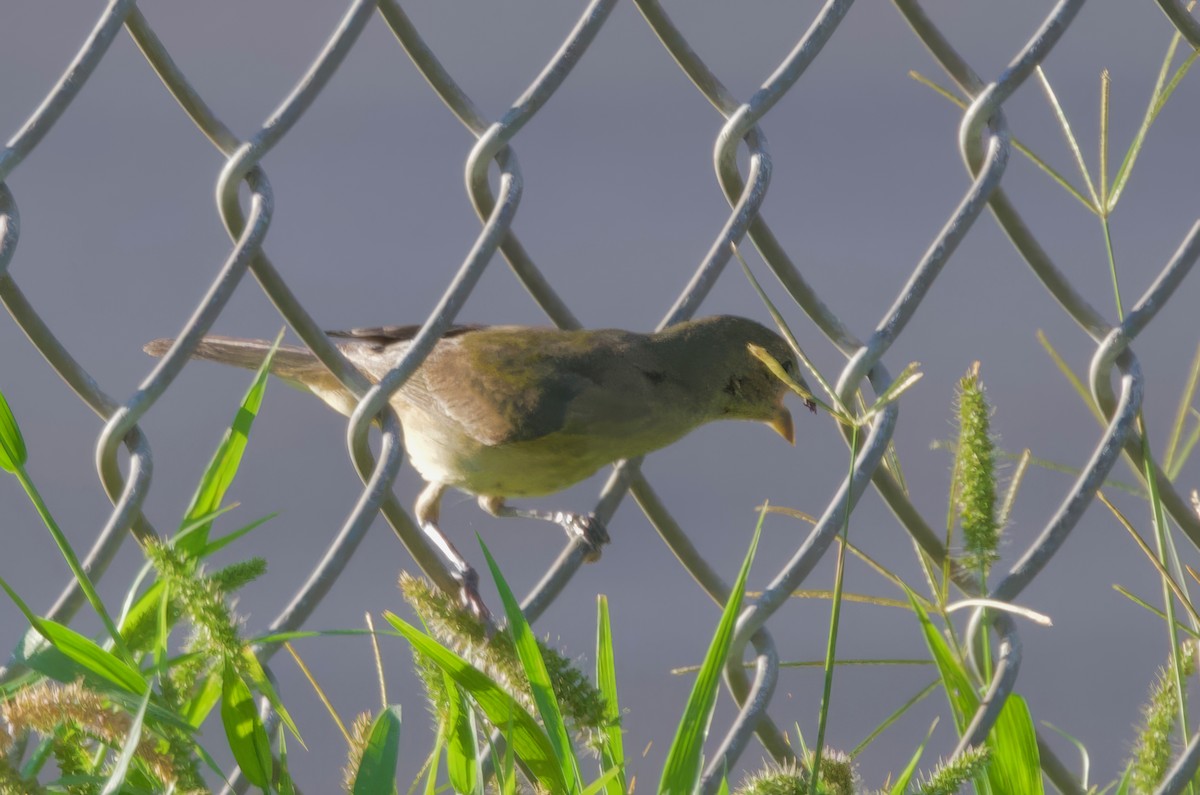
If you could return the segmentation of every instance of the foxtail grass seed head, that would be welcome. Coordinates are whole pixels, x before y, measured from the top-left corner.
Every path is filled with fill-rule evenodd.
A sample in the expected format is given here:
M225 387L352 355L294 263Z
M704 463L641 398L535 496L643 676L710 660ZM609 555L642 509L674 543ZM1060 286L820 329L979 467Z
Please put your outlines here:
M239 623L226 602L226 592L211 576L207 576L175 548L158 540L151 540L144 547L147 556L162 579L170 584L172 593L195 630L189 648L206 652L206 656L236 661L240 659L243 645L239 635Z
M806 755L804 766L791 763L780 765L771 764L764 769L750 775L736 791L736 795L808 795L811 791L810 779L813 757L811 753ZM822 758L817 790L818 795L854 795L858 790L860 782L850 757L843 752L827 749Z
M253 557L242 561L235 562L217 571L213 572L210 576L217 588L226 594L234 593L265 574L267 570L267 564L265 559L260 557Z
M363 711L356 716L351 727L350 736L351 741L347 754L347 761L343 769L343 778L342 785L345 792L352 794L364 753L368 745L373 722L372 714Z
M1174 733L1179 712L1178 693L1175 686L1174 673L1169 665L1159 669L1147 701L1142 708L1142 720L1134 746L1131 764L1133 791L1139 793L1155 791L1169 768L1174 751L1171 738ZM1186 642L1182 647L1179 663L1185 683L1195 669L1195 644Z
M959 411L959 433L956 462L956 481L958 485L958 509L968 566L986 571L998 558L999 528L996 516L996 450L990 427L991 406L987 403L977 361L970 371L960 380L958 397Z
M930 775L917 783L910 791L915 795L957 795L967 783L985 771L989 758L989 752L986 746L968 747L968 748L948 762L941 762Z
M497 633L489 638L483 624L467 611L461 609L456 599L419 578L403 573L398 583L404 597L434 637L498 682L529 711L537 713L525 674L509 633ZM572 661L540 639L538 645L563 715L589 746L594 746L601 741L601 733L609 725L605 715L605 702L599 691ZM447 707L440 673L418 657L417 663L432 709L439 720L445 717L443 710Z
M104 696L77 682L67 685L44 681L17 691L0 705L0 715L16 737L34 734L55 738L56 759L61 769L81 764L80 774L91 774L93 765L91 742L98 741L113 748L121 748L133 724L129 713L115 709ZM136 755L161 782L170 785L179 780L170 756L158 752L156 739L146 735L138 744Z
M735 790L735 795L806 795L809 791L809 781L808 772L795 763L778 766L774 765L749 775L739 788Z

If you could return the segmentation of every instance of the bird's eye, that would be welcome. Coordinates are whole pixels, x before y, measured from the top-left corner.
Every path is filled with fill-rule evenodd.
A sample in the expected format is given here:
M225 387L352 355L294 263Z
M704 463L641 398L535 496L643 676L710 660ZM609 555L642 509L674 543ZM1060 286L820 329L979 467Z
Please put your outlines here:
M782 366L785 373L790 374L792 373L793 366L793 362L789 359L783 361Z

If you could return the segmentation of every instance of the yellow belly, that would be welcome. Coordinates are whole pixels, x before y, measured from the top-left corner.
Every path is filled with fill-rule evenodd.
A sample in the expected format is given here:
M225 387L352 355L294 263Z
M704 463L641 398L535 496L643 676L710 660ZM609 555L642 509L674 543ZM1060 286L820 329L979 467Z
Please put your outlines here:
M604 466L623 457L588 440L557 434L531 441L488 447L466 437L446 438L447 434L413 434L406 429L406 448L413 465L426 481L445 483L472 494L511 497L539 496L554 493L588 477Z
M560 491L586 478L608 464L657 450L685 435L696 423L678 413L619 417L602 427L592 423L579 423L567 429L531 440L488 446L467 434L459 424L444 416L433 417L404 400L392 400L404 429L404 444L411 463L426 481L443 483L474 495L509 497L541 496ZM356 399L339 386L327 388L309 384L309 388L337 411L349 415L356 406Z

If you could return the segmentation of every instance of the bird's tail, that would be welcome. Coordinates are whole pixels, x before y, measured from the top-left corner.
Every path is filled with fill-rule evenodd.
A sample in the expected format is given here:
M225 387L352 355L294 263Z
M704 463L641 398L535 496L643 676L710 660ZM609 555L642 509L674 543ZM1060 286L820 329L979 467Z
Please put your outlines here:
M216 336L205 336L191 355L196 358L219 362L251 370L258 370L272 345L269 341ZM282 344L277 350L271 364L271 373L287 381L299 384L330 378L325 368L312 352L305 348ZM153 340L144 346L145 352L156 357L164 356L176 340L168 338Z

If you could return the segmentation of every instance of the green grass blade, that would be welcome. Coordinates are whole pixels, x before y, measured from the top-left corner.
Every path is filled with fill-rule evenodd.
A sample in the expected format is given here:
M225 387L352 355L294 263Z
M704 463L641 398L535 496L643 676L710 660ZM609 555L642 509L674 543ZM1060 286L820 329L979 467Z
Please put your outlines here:
M218 510L225 495L238 469L246 447L251 426L261 406L271 362L283 335L281 331L256 374L255 378L230 426L227 430L205 472L186 512L181 527L193 524L198 517ZM203 525L180 541L180 551L194 556L207 545L210 523Z
M93 674L49 643L43 635L31 625L15 645L11 655L11 663L25 667L31 671L59 682L68 683L82 677L90 683L98 683ZM33 673L28 672L0 686L0 698L11 695L38 678Z
M0 468L14 474L25 465L28 455L26 446L18 425L2 392L0 392Z
M1079 751L1080 758L1081 772L1079 776L1079 781L1081 785L1085 790L1090 789L1089 781L1090 777L1090 756L1084 743L1076 737L1052 724L1043 720L1043 725L1050 729L1070 743Z
M866 424L870 418L878 414L888 405L896 401L905 392L924 376L918 369L919 362L910 362L883 392L877 397L875 401L863 415L862 424Z
M1007 526L1018 491L1026 473L1032 457L1030 449L1026 448L1019 456L1015 467L1009 480L1009 485L1005 492L997 514L997 525L1002 528Z
M205 545L197 554L197 558L206 558L278 516L278 511L266 515Z
M1091 206L1094 212L1100 213L1101 202L1090 177L1086 163L1077 139L1074 134L1067 116L1042 68L1038 66L1035 71L1044 92L1067 142L1091 198Z
M1176 455L1180 440L1185 430L1189 414L1195 395L1197 383L1200 378L1200 345L1198 343L1177 409L1175 417L1169 432L1166 450L1163 459L1163 469L1169 473L1173 471L1177 472L1176 461Z
M227 740L234 757L246 779L259 788L267 790L272 770L272 760L269 741L265 728L258 714L251 691L232 664L227 663L224 667L221 696L221 717Z
M1011 140L1013 147L1022 154L1091 212L1099 215L1099 209L1079 190L1066 178L1014 136ZM909 77L934 91L954 104L961 110L967 110L969 105L951 91L940 85L916 71L909 71Z
M516 795L517 789L517 782L515 772L517 766L513 742L509 741L504 744L504 755L502 767L497 768L498 788L503 795ZM511 724L505 736L511 738Z
M960 735L966 727L967 721L975 712L979 703L971 678L920 604L915 595L909 591L911 606L918 619L924 638L937 667L955 719L956 728Z
M1132 172L1133 167L1144 146L1145 140L1151 126L1183 78L1190 69L1200 51L1190 52L1168 82L1166 78L1182 36L1175 31L1166 50L1154 90L1138 130L1128 148L1113 183L1113 187L1108 198L1108 210L1111 211L1116 205Z
M100 597L74 549L50 512L40 493L30 478L21 461L14 459L9 459L18 465L12 470L33 506L49 532L85 597L101 621L109 635L118 654L132 665L134 658L125 641Z
M658 791L663 795L689 795L697 790L701 775L703 745L708 733L722 672L730 647L737 617L740 612L747 578L760 536L763 517L766 513L762 511L754 535L691 693L671 747L668 752Z
M62 624L36 616L6 582L0 577L0 585L41 636L63 655L104 680L140 696L149 690L149 684L138 670L102 647L89 638Z
M474 714L462 691L449 674L443 671L443 683L448 699L449 712L445 729L447 771L451 785L455 792L469 795L481 790L482 778Z
M1033 724L1025 701L1018 695L1010 694L986 741L991 755L986 774L992 795L1037 795L1043 791L1039 757ZM979 705L979 700L969 675L915 598L911 598L913 609L918 618L929 649L935 660L954 714L960 737Z
M393 795L397 792L396 773L398 760L401 725L400 706L394 705L384 709L373 723L354 782L352 795Z
M120 633L127 639L130 646L135 649L147 649L154 641L153 635L157 632L159 616L167 592L165 585L161 580L151 584L133 603L126 612L120 626Z
M1188 461L1193 450L1200 440L1200 414L1193 409L1191 411L1193 419L1197 421L1187 439L1182 445L1174 463L1174 467L1168 471L1168 479L1174 482L1177 478L1184 464Z
M1092 399L1091 392L1075 374L1070 367L1049 341L1044 332L1038 330L1037 338L1056 366L1067 380L1096 419L1100 424L1106 424L1107 422Z
M789 374L780 372L782 368L774 373L783 379L794 391L806 393L805 397L817 403L834 416L846 420L851 420L853 416L851 411L841 403L839 395L816 368L801 347L780 313L768 296L741 255L736 245L732 245L732 251L740 262L745 275L771 315L779 331L799 360L810 372L821 387L833 402L834 406L825 404L807 390L796 390L799 385ZM764 361L769 367L771 362Z
M279 762L278 781L278 789L279 795L296 795L296 788L289 770L285 739L287 734L281 732L279 735L279 749L278 758Z
M611 768L602 773L600 777L590 784L582 791L581 795L594 795L602 791L609 792L613 783L623 771L619 768Z
M22 778L29 779L35 778L49 760L54 749L54 738L48 737L36 745L29 758L20 768L20 774Z
M423 795L436 795L438 789L437 782L440 771L440 758L446 741L444 726L440 728L435 737L434 746L424 766L425 780ZM420 773L418 773L418 777L409 788L408 795L416 792L419 781ZM474 790L463 791L455 788L455 792L463 793L463 795L475 795Z
M1025 700L1017 694L1009 694L999 716L988 737L990 760L987 770L987 776L996 795L1039 795L1044 792L1035 729Z
M255 636L249 641L251 645L269 645L280 644L300 639L347 636L360 636L376 634L371 630L364 628L342 628L344 629L320 630L294 630L267 634Z
M238 503L229 503L221 506L215 510L197 515L181 524L175 535L174 540L176 544L192 533L205 529L217 518L231 511L237 507Z
M256 656L248 644L242 648L242 662L245 670L258 690L268 701L272 707L280 717L282 722L303 746L304 744L297 727Z
M143 724L152 691L148 688L141 700L139 707L126 734L126 738L107 781L100 795L117 795L124 784L131 763L138 749L142 736Z
M939 681L935 680L923 688L887 717L849 752L852 758L858 756L884 731L908 711L913 706L923 699L937 687Z
M620 711L616 681L615 658L608 605L606 595L598 596L596 671L597 686L605 700L605 718L607 725L605 729L603 745L601 749L601 768L607 770L616 770L617 774L609 779L606 787L607 795L623 795L627 790L625 774L625 759L620 721Z
M191 726L198 729L203 722L221 699L222 689L222 678L216 671L208 675L203 684L184 706L183 717Z
M1111 209L1107 202L1108 192L1109 125L1110 117L1111 82L1111 76L1107 69L1102 71L1101 80L1100 134L1099 139L1100 148L1099 163L1099 194L1106 209Z
M1115 795L1127 795L1132 789L1132 767L1128 765L1125 769L1116 789Z
M919 761L937 725L936 718L931 725L924 738L915 751L905 768L899 775L889 791L889 795L903 795L908 789L909 784L916 772Z
M558 764L550 740L535 719L511 696L492 679L460 657L391 612L385 614L386 619L415 649L448 674L473 698L494 726L507 728L506 737L515 752L533 772L536 778L552 793L567 793L567 785L562 769Z
M509 631L529 684L531 693L560 767L571 786L572 792L579 792L583 786L578 765L550 678L535 637L517 601L485 543L478 539L505 609Z

